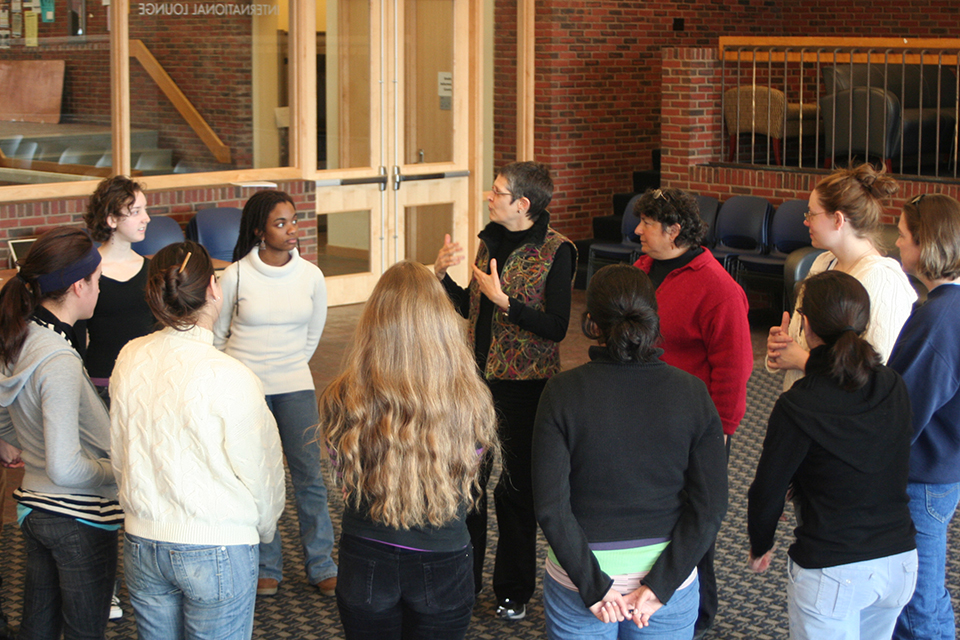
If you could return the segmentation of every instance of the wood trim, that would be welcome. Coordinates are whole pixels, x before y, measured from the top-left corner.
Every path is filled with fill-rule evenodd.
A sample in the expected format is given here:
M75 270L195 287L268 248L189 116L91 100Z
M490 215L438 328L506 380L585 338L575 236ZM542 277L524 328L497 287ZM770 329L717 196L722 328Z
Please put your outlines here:
M289 101L292 113L289 137L290 143L290 163L307 175L317 172L317 113L316 98L317 94L316 79L316 2L312 0L295 0L290 3L291 37L291 92Z
M517 130L517 161L533 160L535 152L535 7L535 0L517 0L517 83L517 111L518 115Z
M227 164L231 162L231 150L220 139L146 46L139 40L129 40L130 54L135 57L187 123L207 146L219 163ZM127 104L129 104L129 61L126 75L128 89ZM126 109L127 121L127 130L129 130L129 109ZM119 6L115 6L115 10L119 13ZM129 149L125 156L129 158ZM123 0L125 5L129 0Z
M468 121L467 162L470 172L467 190L468 195L467 210L467 233L469 238L475 238L482 228L482 205L483 191L489 178L484 151L486 124L484 120L485 71L484 64L484 46L485 8L483 0L464 0L469 2L469 19L468 80L469 92L467 97Z
M129 28L128 17L130 5L129 0L115 0L110 7L111 32L110 37L111 115L112 145L112 168L118 175L129 175L131 169L130 102L129 45Z
M845 63L860 63L869 62L879 64L930 64L957 65L960 58L955 52L960 49L960 39L849 38L772 38L750 37L720 37L719 42L720 58L726 61L755 62L772 62ZM941 55L941 51L951 51L946 55ZM874 50L868 53L865 49Z

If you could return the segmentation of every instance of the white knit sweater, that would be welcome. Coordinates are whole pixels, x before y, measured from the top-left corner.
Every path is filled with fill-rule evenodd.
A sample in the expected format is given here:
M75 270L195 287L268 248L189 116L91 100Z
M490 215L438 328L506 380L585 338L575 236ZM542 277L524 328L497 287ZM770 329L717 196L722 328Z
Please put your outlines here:
M862 283L870 298L870 319L863 337L878 351L885 365L902 327L910 315L917 295L898 262L891 258L872 255L861 259L850 274ZM799 296L789 326L789 334L803 349L810 350L801 331L802 318L795 310L800 307L802 302ZM808 277L833 268L836 258L829 250L817 257L810 269ZM804 373L798 370L787 370L785 374L783 389L788 390Z
M243 258L225 269L219 281L224 295L221 314L214 328L216 347L247 365L261 380L267 395L315 389L308 363L320 340L327 314L327 293L323 274L317 266L301 258L295 248L291 253L291 260L285 265L278 267L265 264L259 257L256 246Z
M284 505L284 478L280 440L273 416L266 405L261 384L248 368L213 347L213 333L195 326L186 332L167 328L129 342L120 352L111 380L111 409L112 463L120 488L120 502L126 514L125 531L140 537L161 542L207 545L255 544L272 540Z

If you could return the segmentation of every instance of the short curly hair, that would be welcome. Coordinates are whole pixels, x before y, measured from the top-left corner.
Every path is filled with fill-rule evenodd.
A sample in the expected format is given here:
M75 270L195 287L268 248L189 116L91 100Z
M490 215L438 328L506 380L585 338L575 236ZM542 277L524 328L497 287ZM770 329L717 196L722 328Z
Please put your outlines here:
M673 188L662 188L660 189L648 189L637 201L634 207L634 213L637 218L644 217L660 223L666 229L676 224L680 226L680 231L673 243L678 247L699 247L706 236L707 226L701 218L697 201L690 195L681 190Z
M123 211L133 205L137 194L144 192L143 185L125 176L119 175L102 181L90 198L87 209L83 216L84 221L92 237L95 241L103 243L110 239L114 231L107 222L107 218L111 216L119 218L129 214Z

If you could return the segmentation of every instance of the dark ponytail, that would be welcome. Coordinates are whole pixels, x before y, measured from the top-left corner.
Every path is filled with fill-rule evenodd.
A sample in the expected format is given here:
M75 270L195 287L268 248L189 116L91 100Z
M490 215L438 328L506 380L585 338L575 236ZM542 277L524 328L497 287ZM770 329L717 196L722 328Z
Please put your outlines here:
M256 193L250 197L243 208L238 239L233 252L233 262L239 261L260 241L265 231L269 215L278 204L285 202L296 208L291 196L281 190L267 189Z
M825 271L803 281L801 313L807 318L810 328L828 347L830 374L846 391L853 391L865 386L871 374L883 361L872 345L861 337L869 321L870 313L870 302L869 295L861 283L853 277L840 271Z
M25 342L30 317L41 303L48 300L57 301L63 299L73 283L81 279L89 279L99 263L99 254L92 257L93 243L88 233L78 228L60 227L44 233L34 243L24 259L20 261L18 274L6 282L0 292L0 362L9 365L16 361ZM54 285L47 276L59 272L69 278L79 264L85 272L67 283L63 278L53 277ZM42 280L47 285L43 287L38 280ZM90 266L89 270L82 265Z
M591 279L586 294L586 310L582 319L582 330L588 338L596 339L605 344L612 358L620 362L643 362L652 359L656 352L656 345L660 338L655 290L649 278L643 271L626 264L608 265L597 271Z
M215 271L207 250L201 245L191 240L166 246L160 250L150 262L146 287L146 300L155 317L164 325L179 330L187 330L193 327L199 318L201 310L207 302L206 293Z

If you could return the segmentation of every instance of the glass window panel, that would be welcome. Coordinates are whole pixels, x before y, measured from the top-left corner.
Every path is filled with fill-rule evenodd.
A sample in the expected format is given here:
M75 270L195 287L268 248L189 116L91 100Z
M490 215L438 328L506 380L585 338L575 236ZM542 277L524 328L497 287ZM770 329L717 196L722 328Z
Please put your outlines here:
M53 10L36 21L36 38L28 38L27 23L33 23L28 3L19 3L20 9L15 11L10 3L3 5L9 16L9 37L0 37L0 74L7 89L0 92L0 185L30 184L88 179L97 180L110 170L98 170L95 165L102 155L111 149L110 106L110 48L107 27L107 9L98 2L87 5L85 25L70 9L77 9L83 3L56 4ZM69 35L83 29L84 35ZM67 163L76 159L79 164Z
M159 1L132 3L129 20L131 98L131 165L146 175L290 166L288 146L289 13L287 0L260 0L236 3L187 0Z
M405 208L405 254L406 258L426 264L432 265L436 259L437 255L443 244L444 234L453 234L453 203L414 206Z
M453 160L453 93L455 86L453 75L454 27L453 0L411 0L405 4L405 145L403 163L408 164L429 162L449 162Z
M317 0L318 58L318 169L331 169L376 166L372 158L371 87L371 3L367 0Z
M326 277L358 273L370 272L370 228L371 210L366 210L353 211L317 215L318 255L317 263Z

